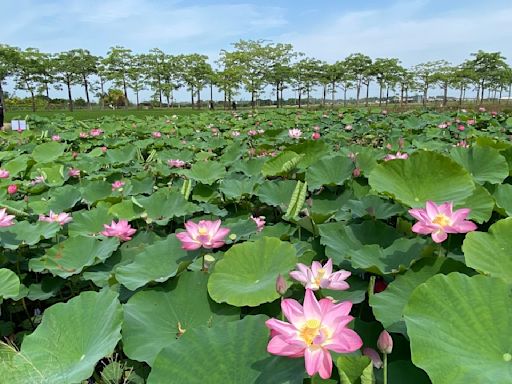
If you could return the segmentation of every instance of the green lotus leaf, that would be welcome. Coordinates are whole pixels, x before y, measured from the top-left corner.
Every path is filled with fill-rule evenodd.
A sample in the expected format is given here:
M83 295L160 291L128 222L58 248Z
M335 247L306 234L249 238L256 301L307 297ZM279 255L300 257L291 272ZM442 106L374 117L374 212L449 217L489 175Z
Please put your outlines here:
M37 223L32 224L27 221L16 222L13 226L0 228L0 244L4 247L10 249L17 249L21 244L34 245L38 243L43 239L48 239L54 236L59 232L61 228L59 224L55 222L50 222L52 223L38 221Z
M68 224L68 232L70 236L79 235L89 235L96 234L104 230L104 224L111 224L113 217L105 207L99 207L86 211L79 211L73 214L73 221Z
M468 220L472 220L478 223L484 223L490 219L494 208L495 202L493 197L486 188L480 185L476 185L476 187L472 195L467 198L464 202L456 204L455 207L456 209L461 208L470 208L471 210L468 216Z
M512 216L512 185L508 184L502 184L497 186L493 196L494 196L497 206L505 211L506 215Z
M403 317L403 311L414 289L419 285L423 283L433 276L439 273L447 274L456 271L461 271L465 268L463 264L452 259L436 257L428 257L420 260L402 275L397 276L395 280L390 283L386 289L382 292L372 295L370 299L370 305L377 320L379 320L386 329L391 332L398 332L406 334L405 323Z
M288 172L295 168L303 156L291 151L285 151L272 158L266 161L261 170L263 176L275 176L287 173Z
M10 172L11 175L14 176L18 175L21 172L26 170L29 162L31 159L29 155L25 154L18 156L4 164L3 163L3 168Z
M32 271L41 272L47 270L55 276L59 276L65 278L80 273L84 267L105 261L116 250L119 245L119 240L116 238L109 238L101 240L96 238L80 236L75 236L67 239L55 245L46 251L45 255L38 258L34 258L29 261L29 267Z
M143 212L142 208L136 205L130 200L124 200L121 202L113 205L109 208L108 212L112 215L119 219L122 219L130 221L140 217Z
M493 184L500 184L509 174L509 168L506 160L495 148L487 147L474 146L470 148L453 148L450 154L453 159L464 167L473 177L476 182L482 184L486 182Z
M266 316L246 316L243 320L231 322L212 327L197 327L185 332L177 342L171 344L160 352L155 361L151 372L148 378L148 384L161 384L168 383L170 377L175 383L204 384L206 377L209 384L239 384L243 383L266 384L302 384L304 375L304 359L293 359L269 355L266 351L268 340L268 331L265 326Z
M261 184L258 188L256 194L259 198L261 202L274 206L280 207L283 209L285 209L289 202L298 181L288 180L276 180L274 181L266 181Z
M439 153L424 151L414 152L407 160L394 160L385 162L374 168L369 177L369 184L376 191L390 195L397 200L412 207L424 207L426 202L430 200L440 203L450 201L457 203L462 202L472 194L475 188L472 178L464 168L453 160Z
M207 291L208 275L203 272L186 272L162 286L153 289L141 291L132 296L124 306L123 341L123 348L128 357L135 360L144 361L151 365L161 349L177 341L181 334L202 325L210 327L227 321L238 320L241 312L237 308L213 302L209 297Z
M340 376L341 384L370 384L375 382L372 362L369 357L365 356L349 355L340 355L335 362Z
M51 187L56 187L60 186L64 184L64 166L57 164L50 167L44 167L38 168L39 172L44 176L45 180L45 184Z
M62 212L70 209L74 207L77 202L80 201L81 197L80 191L75 187L70 185L66 185L59 188L52 189L49 194L51 197L48 203L48 209L54 212Z
M284 275L293 269L297 261L296 250L290 243L283 242L276 238L265 237L253 242L246 242L232 246L224 255L224 258L217 263L208 283L208 290L212 299L219 303L225 302L235 306L256 306L260 304L273 301L279 297L274 285L279 274Z
M336 156L329 158L323 158L311 165L306 171L306 181L308 184L309 190L315 190L323 186L336 185L342 185L347 179L351 178L354 167L353 162L348 157L342 156Z
M18 275L14 272L9 269L1 268L0 271L0 303L2 299L7 299L17 297L20 291L20 281Z
M49 163L53 162L59 158L64 152L66 145L56 142L48 142L50 143L45 143L38 145L33 149L32 153L32 157L36 162L41 163Z
M175 276L178 272L181 269L191 261L187 251L181 249L181 243L173 233L163 240L156 241L152 244L147 246L143 251L136 255L132 263L119 267L116 271L115 276L118 281L130 290L134 290L152 281L157 282L165 282L171 277Z
M84 183L81 189L82 198L90 204L92 204L100 200L104 199L108 197L112 194L112 184L102 180L93 180L95 181L84 182Z
M106 158L113 164L125 164L135 160L137 152L137 148L133 145L129 144L130 145L123 146L118 148L110 149L106 152Z
M201 210L197 205L188 201L177 191L170 191L166 189L162 189L147 197L139 197L137 200L147 212L147 217L152 220L160 224L164 225L171 219L177 217L182 217L187 216L199 211Z
M498 221L491 225L488 232L481 232L477 231L468 233L466 236L462 247L467 265L472 268L490 275L490 276L502 278L508 283L512 283L512 258L510 252L512 248L512 218L507 218Z
M432 382L442 384L491 383L505 383L512 382L511 348L512 342L512 304L510 286L504 280L483 276L470 277L457 273L446 275L436 275L422 284L414 290L404 311L404 315L411 344L412 359L413 363L427 372Z
M223 180L218 189L229 199L240 200L244 195L248 196L252 195L252 193L256 184L257 180L253 177L254 178L234 179L227 179Z
M121 338L122 309L116 294L107 290L102 292L84 292L65 303L56 304L45 310L41 323L33 333L25 337L19 353L6 345L0 346L0 370L4 377L9 377L8 384L25 384L29 383L48 384L65 384L82 382L91 376L98 361L104 357L110 355Z
M216 181L223 178L226 174L226 170L224 166L218 162L212 161L206 161L194 163L190 169L187 174L190 179L195 180L201 183L209 185L213 184Z

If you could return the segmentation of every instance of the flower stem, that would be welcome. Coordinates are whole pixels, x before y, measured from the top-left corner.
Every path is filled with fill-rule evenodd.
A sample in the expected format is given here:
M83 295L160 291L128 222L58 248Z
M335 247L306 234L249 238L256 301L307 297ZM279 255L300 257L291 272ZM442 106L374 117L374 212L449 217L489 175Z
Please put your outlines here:
M384 353L383 356L383 370L384 368L383 375L383 382L384 384L388 384L387 366L387 353Z

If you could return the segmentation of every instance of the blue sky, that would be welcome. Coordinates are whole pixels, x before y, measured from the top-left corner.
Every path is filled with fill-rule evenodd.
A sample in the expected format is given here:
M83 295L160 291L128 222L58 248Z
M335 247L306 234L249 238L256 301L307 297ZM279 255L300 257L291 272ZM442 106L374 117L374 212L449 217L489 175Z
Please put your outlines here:
M146 52L155 46L169 53L190 53L195 52L207 54L213 62L221 49L230 49L230 44L240 39L265 39L275 42L292 43L296 50L328 62L333 62L355 52L361 52L373 57L398 57L406 67L430 60L444 59L457 64L468 58L470 53L478 50L499 51L512 63L512 0L449 0L343 0L313 1L296 0L274 1L265 0L225 1L137 0L3 0L0 42L24 48L35 47L47 52L57 52L75 48L85 48L98 55L104 55L112 45L122 45L136 52Z

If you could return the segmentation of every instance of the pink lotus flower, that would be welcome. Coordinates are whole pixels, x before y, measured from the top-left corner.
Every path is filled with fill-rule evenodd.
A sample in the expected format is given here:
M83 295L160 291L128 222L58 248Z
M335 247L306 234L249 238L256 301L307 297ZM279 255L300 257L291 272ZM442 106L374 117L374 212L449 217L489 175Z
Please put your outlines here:
M40 184L45 182L45 177L43 176L37 176L32 180L31 181L31 185L35 185Z
M349 288L349 284L345 280L352 274L350 272L343 270L332 273L332 259L329 258L327 262L322 267L321 263L317 261L313 261L310 268L300 262L296 266L298 270L290 272L290 277L298 281L308 289L317 290L321 288L336 290L345 290Z
M126 220L120 220L117 224L113 219L111 225L104 224L105 230L100 233L103 235L109 237L117 237L122 241L126 241L131 240L133 234L135 234L136 230L132 228Z
M185 223L185 227L186 231L178 233L175 236L182 242L182 249L187 250L195 250L201 248L212 249L221 247L225 244L224 239L231 230L227 228L221 227L221 219L213 221L205 220L200 220L197 224L190 220Z
M118 190L122 188L125 184L123 181L118 180L113 183L112 184L112 191Z
M352 172L353 177L359 177L361 174L361 169L357 167L352 171Z
M153 132L152 133L152 137L155 138L161 138L162 134L161 136L161 132L157 131Z
M251 219L256 223L258 232L262 231L266 223L265 218L265 216L263 216L255 217L251 215Z
M479 112L485 112L486 110L486 108L482 107L480 107L479 110Z
M87 132L80 132L79 135L80 138L87 138L89 136Z
M14 224L12 221L15 217L14 215L8 215L5 208L1 209L0 210L0 227L6 227L10 226Z
M457 147L468 148L471 146L464 140L462 140L456 144Z
M467 120L467 124L470 125L474 125L476 124L476 120L472 119L468 119L470 120Z
M234 137L236 137L240 136L240 132L238 131L234 131L230 134Z
M75 159L78 157L78 152L74 151L72 153L72 158Z
M459 124L457 128L459 131L463 131L465 130L465 126L461 124L460 125Z
M54 135L50 138L54 141L58 141L57 142L61 140L61 137L58 135Z
M493 117L496 117L498 113L496 112L498 111L492 111L491 114Z
M272 354L294 358L304 356L306 372L312 377L318 372L323 379L328 379L332 372L332 358L329 351L331 350L337 353L349 353L358 350L362 345L362 340L356 332L346 327L354 318L349 315L352 305L348 300L339 304L334 304L332 300L328 299L317 300L312 290L306 289L303 305L293 299L284 299L281 303L282 311L290 323L274 319L267 320L266 325L271 331L271 339L267 347L267 351Z
M448 233L466 233L476 230L476 226L472 221L465 220L471 210L467 208L459 209L453 212L453 202L448 202L438 205L432 201L426 201L426 209L417 208L409 210L410 215L419 220L412 228L413 232L426 235L430 233L434 242L440 243L446 240Z
M347 156L349 156L347 157L353 161L351 162L354 162L355 164L357 157L358 153L350 152L349 152Z
M438 125L438 128L443 129L447 128L448 126L448 124L444 123L442 123Z
M315 140L321 139L320 138L321 136L319 132L314 132L312 135L312 139Z
M353 128L354 127L350 124L346 125L344 129L347 131L351 131Z
M408 159L408 154L406 153L397 152L395 155L391 154L386 155L384 159L386 161L394 160L399 159Z
M98 128L95 128L91 130L90 133L91 136L94 137L100 136L104 131Z
M9 178L10 174L9 171L8 171L4 169L0 169L0 178L2 179Z
M170 167L179 168L183 168L186 164L186 162L178 159L170 159L172 160L168 160L167 163Z
M80 175L80 170L75 168L72 168L68 170L68 176L71 177L79 177Z
M105 153L107 152L108 148L106 146L102 146L101 149L102 152Z
M56 222L60 224L61 226L72 221L72 217L67 213L64 212L57 214L50 210L49 215L50 216L40 215L39 217L39 221L48 222Z
M248 133L249 136L255 136L259 133L255 130L249 130Z
M367 347L362 350L363 354L364 355L370 358L374 367L378 369L382 368L383 364L382 360L378 352L372 348Z
M303 132L299 129L295 128L293 129L289 129L288 132L288 136L293 139L299 139L301 137L302 133Z

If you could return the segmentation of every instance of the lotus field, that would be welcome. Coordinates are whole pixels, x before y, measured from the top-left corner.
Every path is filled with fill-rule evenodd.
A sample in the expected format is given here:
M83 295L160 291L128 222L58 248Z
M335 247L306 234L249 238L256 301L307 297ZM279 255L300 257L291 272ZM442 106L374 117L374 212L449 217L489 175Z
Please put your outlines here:
M145 119L106 117L96 121L36 120L29 131L0 133L0 337L0 382L14 384L129 383L227 384L374 383L506 384L512 382L512 178L512 115L481 110L438 113L417 111L395 114L380 110L219 112Z

